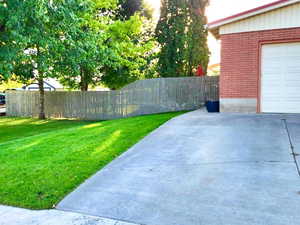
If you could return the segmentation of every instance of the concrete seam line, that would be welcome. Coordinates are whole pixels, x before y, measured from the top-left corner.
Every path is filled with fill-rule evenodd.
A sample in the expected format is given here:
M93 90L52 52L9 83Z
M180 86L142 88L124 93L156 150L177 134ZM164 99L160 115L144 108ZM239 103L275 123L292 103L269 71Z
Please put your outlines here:
M53 210L64 212L74 213L83 215L88 216L94 217L102 219L106 219L114 221L116 223L113 225L118 225L120 223L127 223L131 225L146 225L144 224L138 223L126 220L114 218L113 217L101 216L94 214L92 214L80 211L81 210L66 209L54 208Z
M297 170L299 177L300 175L300 169L297 161L296 154L292 140L289 129L287 123L286 119L282 119L282 120L284 123L286 132L287 132L288 137L290 145L291 151L292 149L292 154Z

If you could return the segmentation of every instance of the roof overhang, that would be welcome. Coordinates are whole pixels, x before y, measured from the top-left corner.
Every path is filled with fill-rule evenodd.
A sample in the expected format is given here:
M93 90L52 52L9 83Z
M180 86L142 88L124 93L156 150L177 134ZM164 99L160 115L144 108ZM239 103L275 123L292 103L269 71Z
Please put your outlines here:
M265 13L271 11L281 8L300 2L300 0L279 0L256 8L239 13L210 23L209 22L208 27L209 31L217 38L219 38L219 30L221 26L239 21L250 17Z

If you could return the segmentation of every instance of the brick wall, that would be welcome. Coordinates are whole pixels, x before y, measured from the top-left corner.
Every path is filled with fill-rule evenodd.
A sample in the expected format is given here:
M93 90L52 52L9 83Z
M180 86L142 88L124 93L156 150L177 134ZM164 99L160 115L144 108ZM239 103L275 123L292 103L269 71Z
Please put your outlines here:
M221 38L222 47L221 54L221 66L220 89L220 98L258 98L259 84L259 65L260 57L259 52L261 43L283 42L296 41L300 41L300 28L293 28L291 29L270 30L264 31L250 32L230 34L222 35Z

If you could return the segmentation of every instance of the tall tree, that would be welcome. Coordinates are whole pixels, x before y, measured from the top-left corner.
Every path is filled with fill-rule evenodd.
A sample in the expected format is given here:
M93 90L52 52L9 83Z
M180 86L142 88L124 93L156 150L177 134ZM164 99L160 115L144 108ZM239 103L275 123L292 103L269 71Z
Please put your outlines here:
M153 50L155 47L155 41L152 36L147 33L148 31L144 26L148 21L138 15L136 15L125 21L118 21L111 25L108 32L110 38L107 47L111 53L111 57L106 65L101 68L101 83L112 89L117 89L137 80L145 78L149 67L150 67L148 59L154 54Z
M162 0L161 11L161 15L156 30L156 36L161 48L161 51L159 55L158 68L160 76L164 77L185 76L191 76L195 74L197 67L201 65L206 70L209 58L209 51L207 45L207 34L205 8L208 4L208 0Z
M185 55L186 33L187 19L186 15L187 8L184 0L161 0L161 14L156 30L156 36L161 48L160 54L159 55L158 68L160 76L164 77L181 76L185 76L184 65Z
M111 53L107 48L107 43L110 38L107 33L109 27L114 21L112 20L117 6L116 0L94 0L90 2L88 10L81 13L81 18L85 18L84 19L75 24L76 29L68 33L70 41L64 43L64 47L61 51L61 58L58 63L62 71L63 71L60 76L60 81L65 85L73 89L79 89L82 91L87 91L90 86L99 84L101 76L99 69L108 63Z
M149 22L143 17L137 14L126 20L116 20L115 16L115 7L108 7L96 8L100 5L95 5L97 6L84 17L89 18L86 23L79 25L79 29L70 34L72 42L66 44L62 50L62 58L59 62L63 72L60 77L60 81L67 86L73 89L79 89L82 91L87 91L89 87L102 84L112 89L117 89L133 81L144 78L147 70L148 58L152 53L154 45L154 41L152 37L146 33L145 25ZM103 0L98 1L103 2Z
M45 118L45 104L44 79L50 77L56 77L60 68L56 66L57 62L60 58L60 51L63 47L65 42L70 42L70 37L69 32L73 32L77 27L77 23L81 21L80 15L88 6L84 0L55 0L51 1L45 0L2 0L0 7L1 13L0 22L4 28L3 34L1 34L1 43L0 50L1 56L4 60L0 62L1 73L6 78L15 74L21 80L25 80L32 79L38 82L40 98L39 115L40 120ZM5 61L10 63L4 66Z
M209 54L210 54L207 42L208 31L206 27L207 21L205 14L205 9L209 2L208 0L188 0L189 8L189 28L187 34L187 46L186 50L187 58L187 65L186 72L189 76L193 76L197 67L202 66L203 71L206 73L209 60Z

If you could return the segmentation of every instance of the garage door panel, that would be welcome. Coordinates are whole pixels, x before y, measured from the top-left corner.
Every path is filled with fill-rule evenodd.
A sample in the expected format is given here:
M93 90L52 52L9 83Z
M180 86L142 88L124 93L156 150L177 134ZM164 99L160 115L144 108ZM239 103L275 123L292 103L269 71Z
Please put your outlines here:
M270 101L272 99L274 101L281 101L279 100L283 97L279 95L276 95L276 92L275 94L271 92L267 93L265 93L264 98L265 100Z
M275 79L282 79L278 76L279 77L274 77L274 73L275 73L280 70L280 68L274 67L268 67L270 68L265 68L263 71L264 75L267 76L272 76L274 80Z
M264 63L264 68L263 66L262 70L265 75L265 76L269 75L274 77L274 78L277 78L275 77L274 76L274 72L275 73L282 70L280 61L270 60L266 60Z
M265 45L262 47L261 66L261 112L288 113L300 113L300 43L287 43L285 44L275 44Z
M300 52L300 47L298 46L296 45L298 44L289 44L292 46L286 47L287 57L293 56L291 57L296 57L300 56L299 50Z
M300 82L298 81L288 81L290 82L285 82L285 93L287 93L291 91L294 91L299 92Z
M297 99L299 102L300 98L299 90L297 90L293 89L295 90L290 90L286 92L284 98L289 99Z
M269 101L272 102L270 101L274 102L279 101L282 99L283 99L283 97L279 95L275 95L278 93L273 94L275 93L270 92L269 93L265 93L265 100Z
M285 104L283 104L282 110L279 112L284 113L299 113L298 109L299 111L298 104L295 102L289 102Z
M278 77L280 78L277 77L275 78L270 75L271 76L265 76L265 80L269 79L269 82L267 84L269 85L265 85L264 88L265 89L273 89L275 92L276 90L274 90L273 86L274 85L280 86L282 83L282 78Z
M267 62L277 62L275 61L279 62L281 60L279 59L278 59L277 55L279 54L277 53L271 53L274 55L270 56L266 55L263 56L266 63Z
M300 85L300 65L299 63L298 69L296 66L292 68L287 69L285 73L284 74L284 86L287 87L296 87L300 88L299 83Z
M281 69L280 64L281 60L277 60L272 58L268 59L265 59L265 67L262 69L266 69L264 70L272 68L277 69Z
M289 64L290 62L290 65L294 65L293 64L298 62L299 64L300 60L300 55L288 55L282 60L286 60Z
M287 68L286 73L288 73L288 76L285 77L289 78L294 74L296 78L300 79L299 78L300 70L299 66L289 66L291 67ZM299 65L300 65L300 61L299 63L296 64Z
M287 68L284 71L285 74L284 75L285 79L292 79L294 75L295 78L299 78L299 76L300 68L297 66L289 66L287 62L286 65ZM298 64L299 66L300 64L300 63Z
M263 46L264 50L262 53L262 55L267 57L271 57L278 54L282 54L280 53L284 50L278 45L274 46L269 45L265 45Z
M278 89L274 88L275 87L281 85L280 82L273 82L275 81L268 83L269 86L264 88L263 92L261 92L266 94L269 93L273 93L274 95L277 94L280 96L281 94Z
M293 72L295 73L299 73L300 69L299 64L300 66L300 60L296 60L296 59L292 57L288 59L287 58L284 62L285 66L284 70L285 68L285 72L289 72L289 73Z
M270 85L266 86L265 86L264 90L271 89L275 91L278 91L273 89L275 88L271 88L275 85L280 86L282 81L281 79L275 78L277 79L272 78L272 80L269 80L271 81L267 83Z

